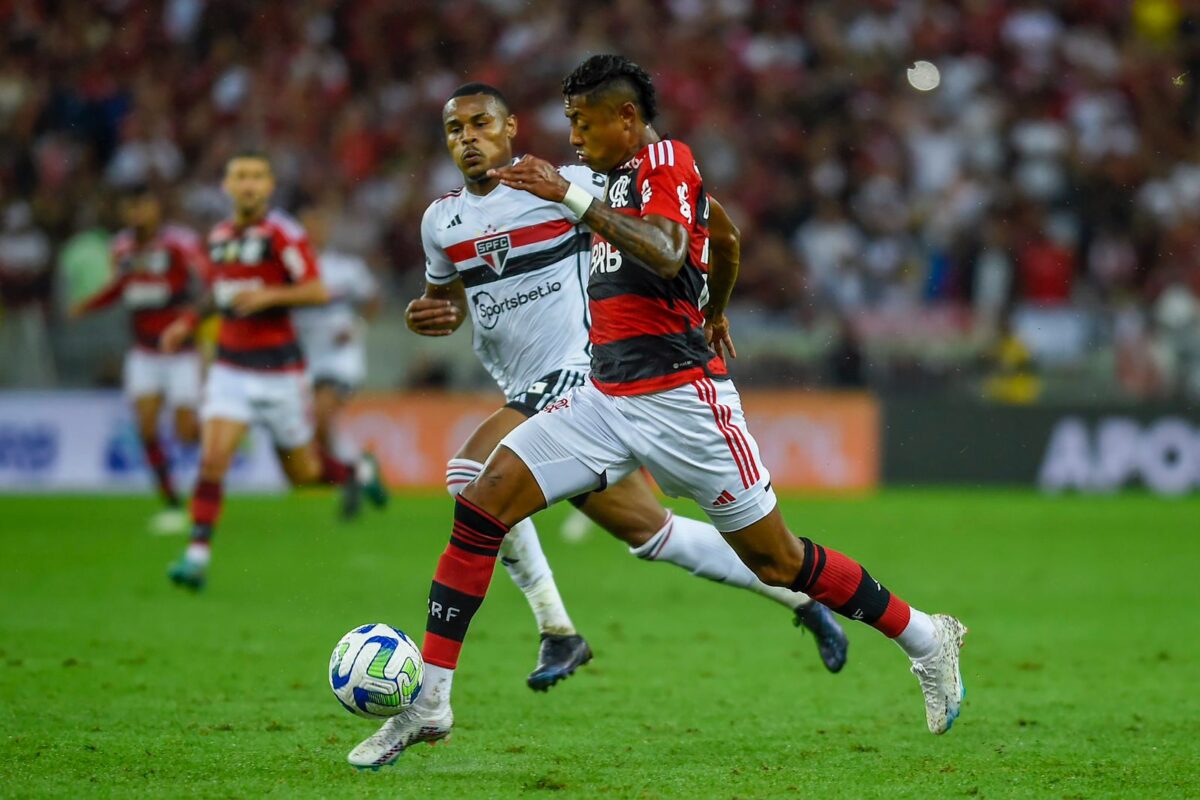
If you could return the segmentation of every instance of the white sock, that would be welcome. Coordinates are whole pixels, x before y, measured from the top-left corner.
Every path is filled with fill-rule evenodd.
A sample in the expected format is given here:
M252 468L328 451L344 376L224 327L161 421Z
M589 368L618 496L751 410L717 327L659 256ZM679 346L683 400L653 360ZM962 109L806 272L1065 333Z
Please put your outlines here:
M907 626L895 639L897 643L911 659L919 659L927 656L935 651L939 643L936 628L930 616L914 608L910 608L910 620Z
M751 590L792 610L811 603L811 599L805 594L763 583L741 560L719 532L710 524L669 513L667 522L649 541L637 548L630 548L631 553L642 559L669 562L688 570L691 574L736 587Z
M524 594L533 612L541 633L568 635L576 632L561 598L532 520L526 519L513 526L503 540L499 552L499 557L513 581ZM454 497L482 471L484 465L472 460L455 458L448 462L446 476L448 492Z
M429 710L438 710L445 707L449 703L454 670L426 663L424 667L424 673L421 690L414 705Z
M525 519L513 526L500 545L499 558L514 582L524 594L535 616L541 633L561 635L570 635L576 632L563 603L539 540L535 526L530 519Z
M203 568L208 566L211 560L211 548L207 542L190 542L185 551L185 559L189 562Z

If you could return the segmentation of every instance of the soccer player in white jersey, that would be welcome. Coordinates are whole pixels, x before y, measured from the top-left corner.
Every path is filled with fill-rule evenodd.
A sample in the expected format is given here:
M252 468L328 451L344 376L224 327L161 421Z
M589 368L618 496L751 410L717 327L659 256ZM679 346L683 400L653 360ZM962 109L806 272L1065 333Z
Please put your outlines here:
M593 352L590 380L507 434L479 476L456 497L453 530L433 578L423 653L426 671L419 699L349 753L350 763L367 768L389 763L413 743L447 737L453 725L450 697L453 676L470 622L484 599L502 542L516 524L547 505L616 481L644 464L666 491L695 499L745 563L765 583L802 590L848 617L866 622L897 642L910 660L923 695L928 727L935 735L946 732L959 714L963 693L958 656L966 629L952 616L924 614L888 591L855 560L788 531L719 350L711 346L729 332L724 312L734 283L731 266L710 258L707 199L696 162L685 143L662 139L652 126L657 107L653 84L647 72L619 55L591 56L564 80L563 89L572 142L582 162L608 176L606 200L599 200L542 160L527 156L515 165L487 171L503 185L567 207L593 231L593 256L588 288Z
M366 376L365 331L366 319L373 315L379 306L378 284L368 264L361 257L328 247L329 210L314 206L301 210L299 219L317 256L318 270L331 300L324 305L299 307L292 310L292 318L304 352L313 388L313 413L317 445L341 462L352 462L359 456L351 443L338 433L337 420L348 400L361 386Z
M566 207L504 186L486 175L490 168L512 164L517 121L499 90L477 82L456 89L443 110L443 124L450 152L466 183L430 205L422 221L427 285L424 297L411 303L406 317L412 331L433 336L450 334L470 315L474 326L474 349L509 401L480 426L448 464L446 485L454 495L473 479L505 434L585 382L591 357L586 289L592 235ZM761 583L709 523L671 514L656 499L639 473L603 490L571 499L583 512L627 544L635 556L674 563L699 576L757 592L786 606L816 637L825 667L836 673L845 663L847 642L831 612L800 593ZM527 682L540 691L569 675L592 654L574 628L530 520L524 520L507 535L500 556L511 577L525 593L539 625L541 640L538 663ZM559 168L560 174L600 198L605 178L582 165ZM722 211L717 257L736 261L738 250L736 231Z

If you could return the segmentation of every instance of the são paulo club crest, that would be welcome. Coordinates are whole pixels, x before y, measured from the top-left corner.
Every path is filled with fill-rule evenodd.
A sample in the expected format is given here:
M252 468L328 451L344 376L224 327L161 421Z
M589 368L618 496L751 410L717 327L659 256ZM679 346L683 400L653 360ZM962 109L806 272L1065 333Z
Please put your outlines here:
M476 254L498 275L502 273L511 247L511 241L508 234L501 235L485 239L477 240L475 244Z

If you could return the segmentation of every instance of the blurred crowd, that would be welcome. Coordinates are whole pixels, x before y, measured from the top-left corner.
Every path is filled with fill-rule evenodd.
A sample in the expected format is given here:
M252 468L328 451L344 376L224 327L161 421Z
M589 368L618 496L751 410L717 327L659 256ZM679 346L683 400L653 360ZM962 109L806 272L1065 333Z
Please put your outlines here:
M273 156L285 208L315 202L335 215L335 246L365 255L391 283L399 306L421 286L419 219L429 200L460 182L444 151L439 111L447 95L466 79L492 82L507 92L520 119L519 149L562 161L569 158L558 82L587 53L619 50L652 71L660 94L660 131L688 141L698 154L708 189L722 200L743 231L743 265L735 320L763 358L810 383L879 383L976 377L1017 372L1062 375L1135 399L1200 395L1200 3L1184 0L957 0L621 0L569 3L558 0L303 0L249 3L226 0L11 0L0 7L0 383L35 385L67 380L54 374L65 298L94 288L117 189L147 181L169 193L175 217L204 228L226 212L218 184L223 160L240 145L264 144ZM941 84L930 92L910 86L906 70L918 58L937 65Z

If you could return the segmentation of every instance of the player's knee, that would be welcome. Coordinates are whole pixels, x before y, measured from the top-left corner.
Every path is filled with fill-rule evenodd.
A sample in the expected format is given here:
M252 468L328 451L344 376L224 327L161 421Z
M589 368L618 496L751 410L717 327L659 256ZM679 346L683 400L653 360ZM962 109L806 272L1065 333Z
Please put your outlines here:
M452 458L447 463L445 479L448 493L452 496L456 496L479 475L483 468L481 463L472 459L460 458Z

